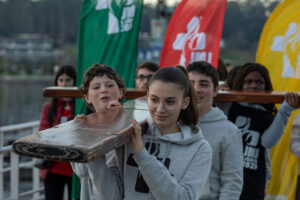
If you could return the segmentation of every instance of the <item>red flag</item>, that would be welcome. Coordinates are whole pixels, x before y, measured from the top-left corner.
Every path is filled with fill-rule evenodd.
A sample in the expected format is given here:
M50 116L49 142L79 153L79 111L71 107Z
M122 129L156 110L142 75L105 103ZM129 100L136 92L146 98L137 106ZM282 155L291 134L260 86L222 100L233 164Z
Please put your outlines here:
M190 63L196 61L206 61L217 67L219 54L220 43L227 0L183 0L178 6L175 11L168 26L164 42L161 53L160 64L161 67L181 65L186 66Z

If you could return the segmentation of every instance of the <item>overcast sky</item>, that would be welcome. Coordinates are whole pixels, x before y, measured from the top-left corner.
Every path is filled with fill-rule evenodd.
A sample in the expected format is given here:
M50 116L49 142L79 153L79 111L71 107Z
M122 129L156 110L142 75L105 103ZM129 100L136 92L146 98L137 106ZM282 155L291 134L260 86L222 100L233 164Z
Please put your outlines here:
M180 0L166 0L167 5L171 6L172 5L177 4L175 3L182 1ZM157 4L158 0L144 0L144 3L153 4Z
M181 1L182 0L165 0L168 6L171 6ZM158 1L159 0L144 0L144 3L153 4L155 4L156 5ZM245 1L247 0L245 0L227 0L230 1L242 1L240 2Z

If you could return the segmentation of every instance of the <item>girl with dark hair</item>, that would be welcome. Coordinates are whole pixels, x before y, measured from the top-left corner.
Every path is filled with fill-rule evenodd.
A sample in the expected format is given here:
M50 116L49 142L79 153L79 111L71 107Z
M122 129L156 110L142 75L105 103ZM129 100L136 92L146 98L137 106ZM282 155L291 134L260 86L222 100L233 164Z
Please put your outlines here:
M74 170L79 176L84 186L81 190L81 199L114 199L118 200L125 199L181 199L198 199L207 180L211 165L212 153L209 144L204 140L200 129L194 126L197 122L198 116L195 97L193 94L193 89L188 79L185 69L181 67L167 67L161 69L154 74L150 82L147 97L150 115L147 119L147 127L143 135L140 124L133 120L132 124L134 131L131 137L131 142L114 151L112 157L99 156L93 161L86 164L72 164ZM91 83L84 99L89 100L92 94L90 93L92 85ZM96 102L91 101L94 108L99 106L94 105ZM97 113L101 110L95 109Z
M46 200L54 200L52 199L62 200L65 185L67 184L68 188L68 198L71 199L71 187L73 172L71 167L69 163L63 162L58 162L54 161L56 162L51 162L51 165L44 169L41 169L40 175L44 179L45 197ZM44 105L42 111L40 124L39 129L41 131L52 127L70 120L74 118L74 99L68 98L52 98L50 102ZM73 66L68 65L61 66L56 75L54 83L55 86L66 87L74 87L76 80L76 72Z
M238 103L232 103L228 111L228 118L242 131L244 158L244 185L240 199L245 200L251 199L262 200L264 199L266 181L269 170L267 165L269 161L267 150L276 145L283 133L289 117L292 111L300 107L300 103L298 95L294 93L286 93L285 100L280 107L279 111L277 112L274 104L260 104ZM246 91L250 92L269 91L271 92L273 89L268 71L263 65L256 63L246 63L238 71L233 81L232 89Z
M258 63L246 63L241 67L240 71L238 71L236 76L233 78L232 89L233 90L247 91L251 92L262 91L273 91L273 89L271 81L268 70L262 65ZM264 107L270 112L274 114L276 113L276 109L274 104L260 104Z

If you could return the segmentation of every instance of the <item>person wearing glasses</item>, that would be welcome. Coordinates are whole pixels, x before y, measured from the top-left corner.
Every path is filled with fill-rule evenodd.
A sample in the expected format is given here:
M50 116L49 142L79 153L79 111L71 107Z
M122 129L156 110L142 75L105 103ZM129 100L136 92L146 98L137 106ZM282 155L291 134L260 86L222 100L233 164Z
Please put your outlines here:
M144 90L148 90L149 82L149 81L155 72L158 71L159 67L159 65L153 62L142 62L136 69L136 76L135 80L136 88L139 89ZM134 111L134 117L137 121L141 121L139 120L144 119L144 116L148 116L149 114L149 112L148 111L143 109L143 108L148 107L147 102L146 96L134 100L135 108L136 108Z
M143 62L143 63L139 65L136 69L136 73L135 80L136 88L138 89L147 90L148 88L150 78L152 77L155 72L159 69L159 65L153 62Z

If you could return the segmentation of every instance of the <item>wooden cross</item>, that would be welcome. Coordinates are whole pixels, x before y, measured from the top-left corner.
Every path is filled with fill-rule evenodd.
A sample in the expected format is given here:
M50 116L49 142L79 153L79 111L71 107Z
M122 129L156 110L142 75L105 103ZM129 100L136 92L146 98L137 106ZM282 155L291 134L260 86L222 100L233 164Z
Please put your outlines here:
M128 101L119 108L111 108L121 110L109 110L105 115L97 112L86 116L84 120L80 120L76 119L66 123L61 124L57 126L25 137L18 140L13 144L13 148L16 153L27 156L51 160L58 160L72 162L89 162L99 155L104 154L127 143L130 139L133 129L130 125L130 119L134 118L135 109L144 112L141 116L145 119L147 116L147 105L145 102L141 107L137 108L134 101ZM261 103L282 103L286 92L257 92L225 91L220 91L214 100L221 102L238 102ZM48 87L43 90L44 97L58 97L81 98L84 97L77 87L65 88L67 87ZM125 95L125 99L134 99L146 95L146 91L133 89L127 89ZM145 132L147 124L144 120L142 125Z
M284 99L285 95L286 92L255 92L233 91L226 91L220 90L214 100L214 101L221 102L237 102L260 103L282 103ZM79 89L76 87L68 87L70 88L62 87L48 87L43 89L43 96L46 97L65 97L78 98L82 98L83 96ZM130 89L126 89L125 95L125 99L133 99L144 96L146 95L146 91L142 90L135 89L129 88ZM299 91L298 94L300 95Z

